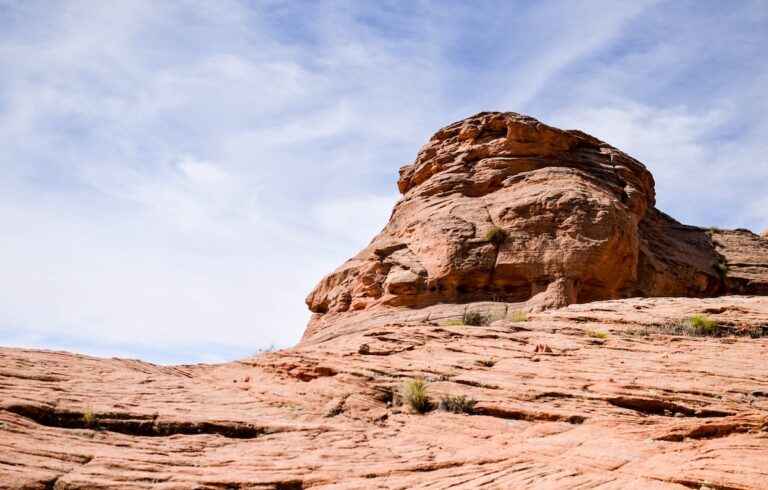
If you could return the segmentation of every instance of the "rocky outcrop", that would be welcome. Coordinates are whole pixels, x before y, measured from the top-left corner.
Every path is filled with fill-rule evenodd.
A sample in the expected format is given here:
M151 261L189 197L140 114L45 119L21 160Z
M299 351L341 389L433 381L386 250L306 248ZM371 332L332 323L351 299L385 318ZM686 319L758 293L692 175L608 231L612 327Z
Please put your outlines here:
M709 234L717 252L722 257L716 268L724 280L726 291L735 294L749 294L768 295L768 255L765 251L768 247L768 238L759 236L748 230L742 229L728 230L710 229Z
M133 360L96 358L64 353L0 348L0 488L48 489L212 489L509 488L764 489L768 476L768 363L768 297L723 297L710 299L641 298L580 304L483 326L457 325L466 310L504 312L501 303L439 304L417 310L393 309L380 318L367 309L348 313L328 339L227 364L164 367ZM405 380L423 377L434 409L419 415L400 403L398 393ZM698 313L716 321L722 337L696 337L674 334L681 321ZM459 415L437 407L448 396L472 400Z
M641 163L617 149L583 132L561 130L516 113L481 113L439 130L420 151L414 163L401 169L398 187L403 195L381 233L365 249L322 280L306 299L310 310L317 314L309 326L307 338L321 327L323 315L381 307L420 307L440 303L465 303L471 301L525 302L530 311L598 300L640 296L674 296L705 297L728 293L763 294L768 284L768 268L756 264L768 264L768 243L756 238L749 250L754 263L748 280L725 281L724 267L733 248L717 248L706 229L683 225L656 209L653 177Z
M96 358L68 353L0 348L0 488L49 489L136 488L199 489L519 488L766 489L768 442L768 299L755 294L768 294L768 240L745 230L708 230L681 224L655 208L653 179L644 166L622 152L580 131L563 131L514 113L482 113L440 130L400 174L401 197L384 229L363 251L322 280L306 300L314 315L302 342L294 348L220 365L159 366L135 360ZM413 379L425 380L427 400L418 414L403 401L403 386Z

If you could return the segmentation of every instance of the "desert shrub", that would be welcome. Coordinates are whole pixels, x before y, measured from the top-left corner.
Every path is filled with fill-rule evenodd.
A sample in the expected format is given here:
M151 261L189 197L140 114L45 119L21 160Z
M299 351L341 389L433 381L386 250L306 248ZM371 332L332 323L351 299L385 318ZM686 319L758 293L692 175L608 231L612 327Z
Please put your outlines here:
M465 325L474 326L484 326L490 324L493 319L490 315L486 315L477 311L466 311L460 319L450 319L443 322L443 325L448 326L461 326Z
M608 333L603 331L597 330L587 330L585 333L588 337L600 339L607 339L608 337Z
M497 246L501 244L506 240L507 236L505 231L501 227L494 226L488 230L485 236L485 240L490 242Z
M510 321L515 322L525 322L529 319L527 313L521 310L514 310L509 316Z
M475 311L466 311L463 316L463 322L465 325L478 326L486 325L490 323L490 318L482 313Z
M481 359L477 361L478 364L485 367L492 367L498 362L494 359L489 358L487 359Z
M417 378L405 382L402 387L401 394L403 401L409 405L412 409L418 413L424 413L428 411L433 407L427 392L427 383L422 379Z
M704 315L693 315L682 322L681 326L686 334L696 336L716 336L719 332L719 327L716 321L712 320Z
M441 409L454 413L465 413L470 414L474 412L474 407L477 402L476 400L469 398L463 395L446 395L441 398L440 405Z
M98 419L91 408L86 408L82 416L82 420L83 424L87 427L95 427L98 421Z

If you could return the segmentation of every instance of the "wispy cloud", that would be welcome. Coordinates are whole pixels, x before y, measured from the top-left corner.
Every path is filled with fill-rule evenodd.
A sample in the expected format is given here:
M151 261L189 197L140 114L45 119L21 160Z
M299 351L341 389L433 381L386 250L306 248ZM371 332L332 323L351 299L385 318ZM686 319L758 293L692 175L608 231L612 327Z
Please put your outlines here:
M204 1L153 2L137 0L104 3L68 1L54 9L46 2L0 1L0 143L0 222L5 225L0 255L5 291L0 300L0 344L61 347L171 361L234 357L270 344L289 345L297 340L308 317L302 300L317 280L363 246L384 225L396 194L397 167L410 162L434 129L479 110L520 110L559 125L583 128L645 160L656 174L662 209L695 223L729 226L768 227L764 191L768 186L766 68L757 61L768 45L765 2L742 2L726 9L717 3L489 2L470 5L458 2L364 3Z

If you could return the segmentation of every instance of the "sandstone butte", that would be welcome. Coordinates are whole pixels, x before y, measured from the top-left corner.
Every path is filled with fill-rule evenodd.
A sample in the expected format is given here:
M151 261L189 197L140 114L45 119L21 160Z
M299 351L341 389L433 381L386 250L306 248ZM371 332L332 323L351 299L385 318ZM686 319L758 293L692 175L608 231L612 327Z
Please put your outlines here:
M768 489L768 239L745 230L705 229L683 225L655 208L654 179L641 162L581 131L564 131L515 113L482 113L440 129L400 173L401 198L382 232L363 250L321 281L306 299L313 316L298 346L225 364L160 366L129 359L105 359L44 350L0 349L0 488L153 488L170 489L437 488ZM462 414L436 409L419 415L401 401L400 388L406 380L424 378L431 401L462 395L477 402ZM692 335L696 314L713 322L702 335Z

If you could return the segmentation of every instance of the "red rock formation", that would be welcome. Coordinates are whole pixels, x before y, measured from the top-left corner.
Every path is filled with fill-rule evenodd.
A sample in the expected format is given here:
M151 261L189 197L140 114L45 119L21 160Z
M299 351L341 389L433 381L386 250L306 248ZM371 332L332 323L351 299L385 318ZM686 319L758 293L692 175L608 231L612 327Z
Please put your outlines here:
M498 321L488 327L455 325L465 308L504 309L502 304L436 305L419 310L420 319L407 309L392 310L387 318L359 310L351 334L340 324L334 338L229 364L164 367L132 360L94 358L63 353L0 348L0 488L111 489L254 488L258 489L345 488L595 488L676 489L703 488L764 489L768 478L768 363L768 337L731 336L710 338L670 335L683 317L708 314L726 333L750 331L756 336L768 334L768 297L726 297L710 299L632 299L582 304L530 315L526 322ZM437 404L443 396L464 396L477 402L466 415L437 410L420 415L394 402L403 380L419 376L427 380L427 395Z
M710 296L726 292L768 295L768 240L744 230L707 230L683 225L655 209L653 180L644 166L616 149L578 131L562 131L517 114L483 113L440 130L421 151L415 163L402 169L399 185L403 195L385 229L360 253L322 281L306 300L316 315L298 347L226 364L163 367L135 360L103 359L64 353L0 348L0 488L48 489L141 488L187 489L466 488L765 489L768 478L768 298L752 296L705 298L625 298L629 296ZM401 402L403 381L423 377L432 408L453 404L461 414L439 409L418 415Z
M718 271L725 280L725 288L729 293L738 294L751 294L768 295L768 255L766 251L768 247L768 239L757 235L746 229L728 230L711 229L709 233L717 252L721 255L721 259L717 266Z
M604 299L640 296L713 296L731 291L763 294L768 284L768 246L761 242L750 249L762 266L755 266L748 282L723 281L722 264L729 248L718 252L706 230L681 224L656 209L653 177L639 161L581 131L563 131L516 113L482 113L440 129L419 152L415 162L401 169L398 185L403 196L394 208L390 221L365 249L322 280L307 298L308 307L317 314L308 331L309 337L321 325L321 315L386 306L421 307L432 304L490 300L510 303L527 302L527 309L536 310Z

